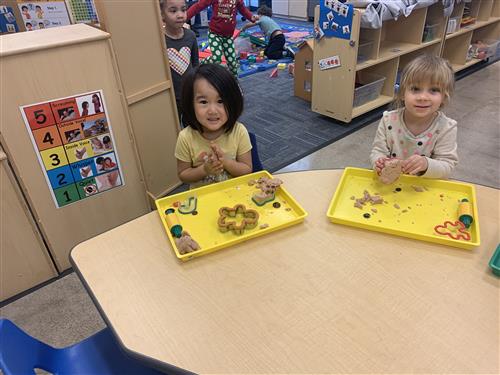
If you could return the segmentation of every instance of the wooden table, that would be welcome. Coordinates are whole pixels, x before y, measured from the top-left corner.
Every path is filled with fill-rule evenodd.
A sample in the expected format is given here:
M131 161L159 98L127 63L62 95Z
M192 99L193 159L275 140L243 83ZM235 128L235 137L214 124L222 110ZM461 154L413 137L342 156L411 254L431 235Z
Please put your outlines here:
M76 246L71 253L72 262L105 319L129 352L198 373L446 373L499 373L499 280L489 271L488 262L499 241L499 190L476 185L482 245L472 251L464 250L333 224L326 218L326 211L341 175L341 169L280 174L286 187L309 214L304 223L181 264L175 256L156 212L148 214Z

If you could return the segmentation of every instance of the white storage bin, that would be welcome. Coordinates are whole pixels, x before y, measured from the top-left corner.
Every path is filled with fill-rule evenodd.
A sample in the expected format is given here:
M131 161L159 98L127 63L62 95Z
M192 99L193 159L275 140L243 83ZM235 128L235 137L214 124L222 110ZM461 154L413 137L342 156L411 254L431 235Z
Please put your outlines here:
M354 92L354 97L353 106L356 107L360 106L370 101L372 101L378 98L380 94L385 81L386 77L372 73L368 73L361 71L356 78L356 86Z
M446 34L454 33L460 29L461 17L457 17L459 16L455 17L451 17L448 21Z

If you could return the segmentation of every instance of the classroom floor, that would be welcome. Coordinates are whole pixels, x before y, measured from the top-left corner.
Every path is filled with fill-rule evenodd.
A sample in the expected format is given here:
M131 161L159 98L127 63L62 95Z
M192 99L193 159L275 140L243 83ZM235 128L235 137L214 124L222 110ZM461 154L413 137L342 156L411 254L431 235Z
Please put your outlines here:
M457 179L500 188L500 173L498 168L500 159L500 63L497 62L457 82L456 92L446 113L452 118L457 120L459 125L459 149L460 163L453 176ZM9 318L32 335L49 344L58 347L66 346L79 341L93 334L104 327L104 323L75 273L70 273L0 308L0 316ZM362 129L280 170L279 172L314 169L341 168L348 166L368 167L368 157L378 120Z

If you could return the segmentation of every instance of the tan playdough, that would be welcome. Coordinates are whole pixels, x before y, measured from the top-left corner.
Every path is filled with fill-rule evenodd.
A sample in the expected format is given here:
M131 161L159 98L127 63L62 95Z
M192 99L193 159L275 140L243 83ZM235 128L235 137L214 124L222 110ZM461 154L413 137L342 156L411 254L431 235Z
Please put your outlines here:
M398 180L402 172L401 160L397 159L393 159L386 161L384 167L379 175L379 179L382 183L387 184L391 184Z

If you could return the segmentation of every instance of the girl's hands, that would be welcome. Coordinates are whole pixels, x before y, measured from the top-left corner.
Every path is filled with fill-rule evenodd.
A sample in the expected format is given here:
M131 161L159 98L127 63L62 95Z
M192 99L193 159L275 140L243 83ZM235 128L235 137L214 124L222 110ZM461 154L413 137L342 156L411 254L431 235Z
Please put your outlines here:
M213 142L211 142L211 147L213 154L218 160L222 161L222 160L224 157L224 153L223 151L217 143Z
M218 175L222 173L224 169L222 162L223 161L221 161L211 157L207 159L203 165L204 171L205 171L207 175Z
M252 15L251 22L257 22L260 18L258 15Z
M222 173L224 169L223 161L224 153L218 144L211 142L210 146L212 150L212 154L208 156L208 157L204 164L203 163L203 167L207 175L217 175Z
M375 171L376 171L379 176L381 172L385 165L385 162L391 159L387 157L382 157L377 160L376 159L375 166Z
M412 155L412 156L402 162L402 169L403 173L409 174L411 175L415 175L421 172L425 172L427 170L428 166L428 162L426 157L424 156L416 155Z

